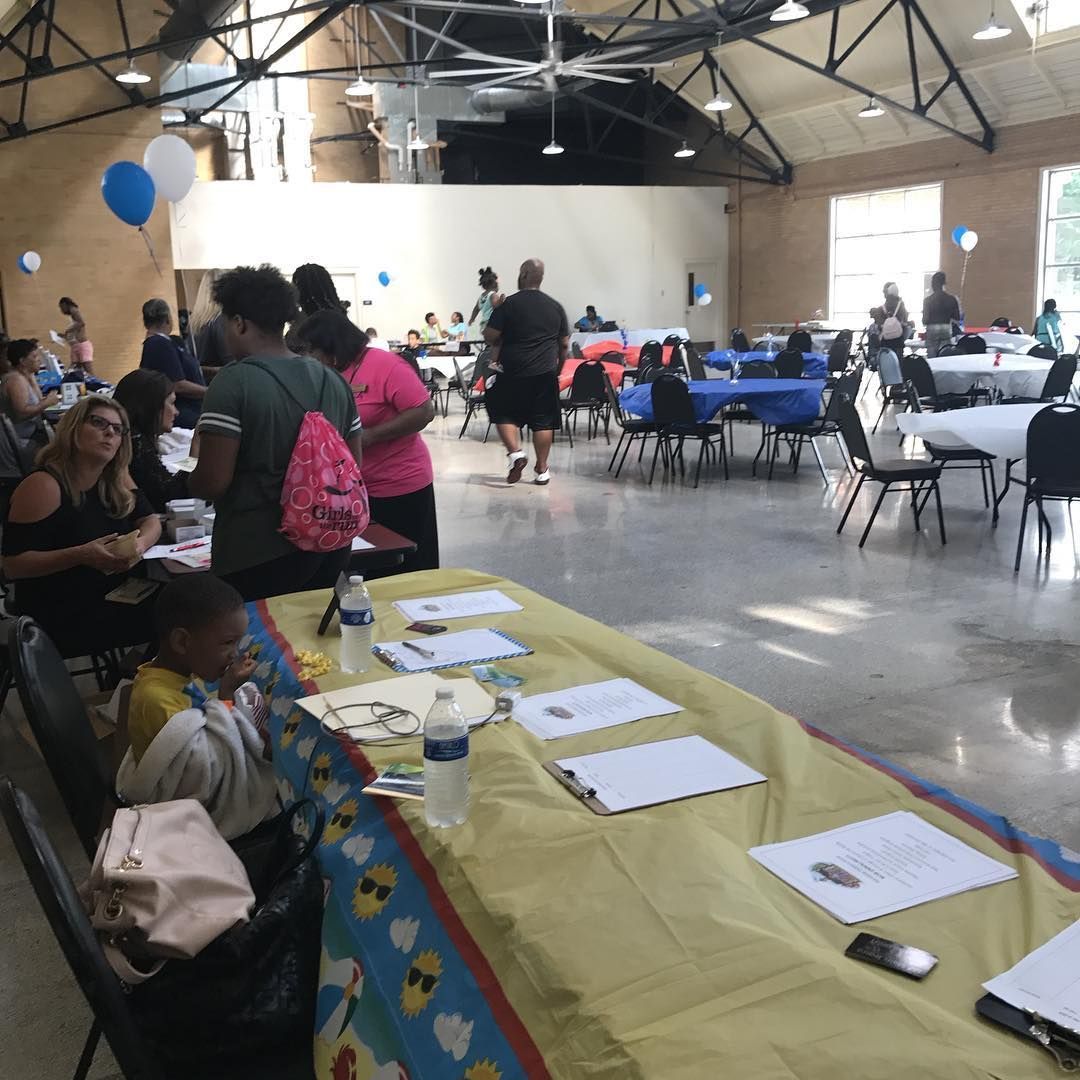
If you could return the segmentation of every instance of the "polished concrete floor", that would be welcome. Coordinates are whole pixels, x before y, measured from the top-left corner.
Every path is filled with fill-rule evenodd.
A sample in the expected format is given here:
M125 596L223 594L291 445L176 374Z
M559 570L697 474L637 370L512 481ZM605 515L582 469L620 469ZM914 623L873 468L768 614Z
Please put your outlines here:
M503 454L495 441L480 443L486 424L478 418L460 442L460 402L427 434L436 467L443 563L503 574L747 690L794 715L861 745L1004 815L1026 829L1080 850L1080 674L1077 594L1080 558L1066 511L1050 508L1056 539L1050 563L1036 564L1033 527L1020 575L1012 572L1021 500L1016 488L1006 497L999 529L992 529L976 472L948 470L942 484L949 544L942 548L932 517L917 535L903 497L891 496L862 551L856 545L874 496L865 490L842 537L834 533L851 487L832 443L823 440L832 483L825 488L808 451L797 477L781 467L771 482L750 477L755 429L738 428L730 481L709 471L698 488L658 476L652 487L633 454L618 481L606 470L610 452L603 439L555 444L550 487L504 485ZM5 834L0 839L0 968L5 974L0 1004L0 1077L49 1080L71 1074L89 1014L74 986ZM33 793L78 877L86 868L41 764L4 723L0 725L0 767ZM876 455L895 455L897 436L891 430L872 441ZM102 1051L91 1077L113 1077L116 1068ZM6 713L18 711L13 694Z

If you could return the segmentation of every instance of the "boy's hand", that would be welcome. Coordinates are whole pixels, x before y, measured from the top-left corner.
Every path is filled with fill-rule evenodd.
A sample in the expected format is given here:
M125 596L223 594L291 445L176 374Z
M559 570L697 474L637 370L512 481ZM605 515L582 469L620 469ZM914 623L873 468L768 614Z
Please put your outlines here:
M231 700L239 687L252 678L257 665L256 661L249 655L245 655L232 664L221 678L219 684L219 699L226 700Z

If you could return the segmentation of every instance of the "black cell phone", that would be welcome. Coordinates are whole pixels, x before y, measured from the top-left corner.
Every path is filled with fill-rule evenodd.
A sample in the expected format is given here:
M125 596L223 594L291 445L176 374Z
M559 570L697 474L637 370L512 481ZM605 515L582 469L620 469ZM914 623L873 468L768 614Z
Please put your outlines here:
M419 622L416 622L406 627L407 630L430 635L438 634L446 631L447 627L442 625Z
M860 933L845 951L844 955L896 971L916 979L925 978L938 962L938 957L922 949L905 945L867 933Z

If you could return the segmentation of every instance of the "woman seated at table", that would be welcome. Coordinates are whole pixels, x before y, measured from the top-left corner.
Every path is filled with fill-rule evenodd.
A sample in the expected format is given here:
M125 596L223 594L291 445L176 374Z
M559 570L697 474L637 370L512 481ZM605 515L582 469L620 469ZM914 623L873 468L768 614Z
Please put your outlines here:
M468 325L465 321L462 312L452 312L451 321L447 331L450 340L457 341L465 340L468 334Z
M297 330L297 337L311 356L340 373L352 389L362 427L363 464L362 473L369 495L372 520L416 542L417 548L395 572L439 568L437 524L431 457L419 433L434 419L435 410L428 391L409 364L393 353L370 347L366 336L343 314L325 310L308 317Z
M8 344L7 355L11 370L2 379L3 409L11 419L17 437L24 446L31 443L43 446L49 440L43 414L48 409L57 405L60 396L55 390L43 395L36 380L36 373L43 365L43 354L36 339L15 339Z
M100 395L88 395L71 408L58 423L54 440L37 455L38 468L16 487L3 530L2 549L5 575L16 583L15 601L18 611L37 620L65 657L147 642L152 639L152 603L148 600L132 605L105 599L160 535L161 523L130 477L131 446L127 418L122 406ZM120 552L109 548L109 542L132 532L138 533Z
M188 498L187 474L170 475L162 462L157 443L158 437L173 430L173 424L178 414L173 383L159 372L147 369L138 369L124 376L116 386L113 399L123 406L130 420L132 453L130 468L131 477L139 491L144 495L156 513L165 513L168 500Z

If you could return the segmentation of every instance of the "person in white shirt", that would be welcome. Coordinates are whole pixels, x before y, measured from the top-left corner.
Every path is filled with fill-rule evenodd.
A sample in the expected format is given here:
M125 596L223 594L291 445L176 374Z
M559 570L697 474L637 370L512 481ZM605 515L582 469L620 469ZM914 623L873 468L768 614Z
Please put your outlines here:
M390 347L387 341L379 336L377 330L373 327L368 327L365 331L370 346L373 348L389 351Z

